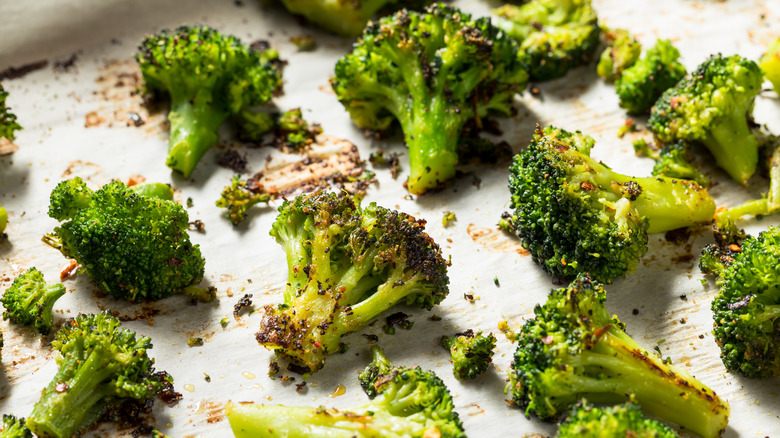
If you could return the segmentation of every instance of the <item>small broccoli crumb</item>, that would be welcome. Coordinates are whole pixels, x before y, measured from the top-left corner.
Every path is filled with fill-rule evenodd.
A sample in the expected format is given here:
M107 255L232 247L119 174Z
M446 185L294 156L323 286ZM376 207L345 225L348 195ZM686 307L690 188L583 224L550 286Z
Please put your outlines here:
M220 325L224 328L228 325L229 321L229 317L225 317L220 320Z
M496 287L500 287L500 285L499 280L497 276L495 276L493 280L494 284Z
M404 329L410 330L415 322L408 320L409 315L402 312L397 312L386 317L386 324L382 327L386 334L395 334L395 327L398 326Z
M212 382L211 381L211 377L206 373L203 373L204 375L204 380L208 383Z
M393 179L396 179L398 175L400 169L399 165L400 159L399 161L400 153L392 153L385 155L384 151L381 150L374 153L371 153L369 157L369 162L375 167L389 167L390 172Z
M202 338L198 337L192 337L187 340L187 345L191 347L196 346L202 346L204 345L204 341Z
M470 329L464 332L456 334L454 337L442 336L440 341L440 345L449 351L453 365L453 373L457 379L472 379L485 372L492 361L493 351L496 344L496 339L492 333L485 335L480 332L475 333Z
M617 134L618 138L623 138L626 134L639 131L639 129L633 119L627 119L625 123L619 129Z
M193 201L194 200L190 197L188 197L186 201L186 204L187 208L192 208L194 204Z
M445 211L442 220L442 224L445 228L450 226L454 224L454 223L457 219L455 213L450 211Z
M314 37L308 34L298 34L290 37L290 41L297 47L298 51L303 52L307 52L314 51L317 47L317 43Z

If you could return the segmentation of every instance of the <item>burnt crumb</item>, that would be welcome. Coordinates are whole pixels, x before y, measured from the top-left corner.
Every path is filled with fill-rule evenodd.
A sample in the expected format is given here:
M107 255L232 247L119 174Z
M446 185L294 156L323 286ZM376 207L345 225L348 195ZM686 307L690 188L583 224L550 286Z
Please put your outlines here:
M182 398L182 393L176 392L173 386L173 380L166 371L161 371L154 374L163 382L163 387L157 395L159 399L165 403L170 407L175 406Z
M310 369L306 366L301 366L293 363L289 363L287 366L287 370L294 373L301 375L306 375L304 374L310 373Z
M143 126L146 122L138 113L134 112L129 112L128 115L128 120L130 125L137 127Z
M153 433L154 429L153 427L147 424L142 424L135 429L131 432L131 436L134 438L138 438L138 437L151 435Z
M679 320L680 324L684 324L686 323L686 319L684 318L682 318Z
M268 377L274 380L276 375L280 372L280 368L277 362L273 361L269 363Z
M665 241L673 243L679 245L683 244L688 241L691 235L691 230L688 228L678 228L680 229L671 230L665 233Z
M245 154L243 156L233 149L229 149L219 156L218 161L218 165L228 168L236 172L240 173L245 171L248 162Z
M242 7L244 6L244 2L241 0L234 0L234 5L238 7Z
M439 315L433 314L429 319L436 322L441 321L442 319Z
M55 71L62 72L66 72L70 70L75 64L79 56L75 53L68 58L62 61L56 61L53 67Z
M634 315L638 315L639 313L639 309L635 308L632 310L632 314Z
M464 299L468 301L473 303L475 300L474 294L464 293Z
M399 153L390 153L385 156L385 152L381 149L380 151L373 153L369 156L369 161L373 167L389 167L391 174L392 178L396 179L398 175L400 169L399 165L400 161L399 159L400 155Z
M537 98L542 101L544 101L544 98L540 89L539 89L537 84L533 83L529 83L528 90L530 93L532 97Z
M296 384L296 392L303 392L305 391L306 383L304 380L303 382Z
M270 42L266 40L257 40L250 43L250 49L256 52L263 52L271 48Z
M683 301L687 301L687 295L685 294L683 294L679 296L679 299Z
M478 189L480 189L482 184L482 180L478 177L475 175L473 175L472 184L474 186Z
M143 400L127 399L115 404L110 405L102 418L103 421L115 423L122 428L128 428L132 427L142 429L149 426L146 423L150 418L151 411L154 404L154 399L150 398Z
M32 72L45 68L48 64L48 60L42 60L23 65L19 67L10 67L0 72L0 81L8 79L15 79L23 77Z
M239 319L241 312L246 308L252 306L252 302L251 298L254 296L251 294L245 294L234 306L233 315L235 319Z
M701 334L697 337L700 339L704 339L705 337L705 335L703 334Z
M202 233L205 232L205 224L200 220L197 220L189 222L189 229L195 231Z
M368 343L371 344L376 344L378 341L378 337L377 335L369 334L363 334L362 336L367 339Z
M395 327L398 326L405 329L411 329L414 323L408 320L409 315L402 312L397 312L386 317L386 324L382 327L386 334L395 334Z

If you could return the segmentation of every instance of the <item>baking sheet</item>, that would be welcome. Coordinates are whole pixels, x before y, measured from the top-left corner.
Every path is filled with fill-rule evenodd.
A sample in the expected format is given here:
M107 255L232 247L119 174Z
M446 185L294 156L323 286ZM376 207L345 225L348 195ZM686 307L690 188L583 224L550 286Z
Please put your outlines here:
M303 391L296 391L296 383L268 379L267 370L272 354L254 342L261 312L232 319L233 306L244 293L252 293L255 308L280 302L286 273L283 251L268 234L276 206L258 208L249 221L234 229L213 204L234 172L216 165L217 147L205 156L189 182L171 173L164 163L167 146L164 112L148 115L132 93L133 55L144 34L166 27L204 23L248 41L267 38L289 63L285 71L285 95L275 101L280 108L304 107L307 119L321 123L325 133L354 142L365 159L372 151L403 152L400 137L374 141L355 128L327 84L334 62L349 49L351 43L303 26L280 10L262 7L254 1L167 0L126 2L107 0L14 2L0 1L4 26L0 43L0 69L45 59L50 65L18 79L4 81L10 104L25 129L17 134L18 153L0 160L0 202L9 210L8 240L0 243L0 289L6 289L15 275L34 265L53 281L67 261L39 240L58 223L46 215L50 190L62 179L81 175L96 187L112 179L142 175L148 181L172 182L180 199L193 198L190 218L204 221L205 233L190 233L206 258L206 281L218 288L218 302L194 306L181 296L150 304L131 305L96 295L94 286L83 276L66 282L68 293L55 305L57 320L106 308L119 312L130 329L152 337L157 367L171 372L184 399L173 409L158 403L153 414L158 428L175 437L232 436L222 409L226 400L343 407L366 401L355 379L368 360L368 341L360 334L375 334L394 363L434 369L448 384L468 434L475 437L520 436L528 433L553 434L555 427L524 417L521 411L508 405L503 392L514 348L496 328L500 320L518 328L554 284L511 239L494 226L508 202L506 163L472 166L448 190L418 198L409 196L400 184L407 176L406 156L401 158L401 175L393 181L388 170L376 169L378 184L369 189L366 199L428 220L428 231L452 259L450 296L432 312L400 307L414 322L413 328L386 335L380 322L348 337L349 352L329 357L324 368L309 378ZM636 272L610 286L608 308L627 324L629 333L649 350L658 345L663 352L730 402L733 413L725 437L780 436L778 379L750 380L725 372L711 334L710 303L716 289L702 283L696 256L712 236L705 230L683 245L671 244L658 234L650 237L650 250ZM757 58L780 29L780 1L642 1L598 0L593 2L605 25L631 28L647 47L657 38L672 38L690 70L715 51ZM615 133L626 120L611 86L602 82L591 67L577 69L564 78L539 85L542 97L519 96L517 115L501 122L505 138L516 152L526 145L536 123L579 129L597 139L594 155L626 174L646 175L652 161L635 157L630 142L643 132L618 139ZM27 415L56 370L50 346L32 331L10 326L3 320L4 346L0 379L0 413ZM437 345L440 336L470 328L493 332L499 340L494 369L472 382L458 382L452 375L446 351ZM748 188L736 187L721 171L709 169L718 184L710 191L720 204L729 205L765 190L766 182L755 177ZM768 91L756 101L755 118L780 134L780 99ZM315 36L320 47L312 53L299 53L288 37L305 32ZM251 172L264 168L270 148L247 150ZM474 0L457 0L453 4L482 15L496 4ZM129 436L130 431L101 426L94 435ZM127 126L128 112L139 112L147 121L142 127ZM440 222L445 210L457 213L457 222L447 229ZM753 233L779 221L772 218L746 225ZM188 337L203 337L203 347L187 347ZM221 149L233 144L226 126ZM224 330L218 322L229 315L231 320ZM464 299L464 293L477 297L473 303ZM338 384L347 388L338 396ZM443 320L430 321L433 313ZM65 66L75 53L75 63Z

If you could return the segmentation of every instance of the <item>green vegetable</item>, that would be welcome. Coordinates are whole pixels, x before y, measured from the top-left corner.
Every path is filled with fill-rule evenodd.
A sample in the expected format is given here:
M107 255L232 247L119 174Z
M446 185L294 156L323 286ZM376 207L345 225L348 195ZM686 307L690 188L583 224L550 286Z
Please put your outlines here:
M616 82L616 92L620 99L619 105L626 110L630 114L647 114L653 105L663 92L677 84L686 75L686 69L678 60L680 56L679 52L669 40L658 40L654 46L647 50L644 57L638 61L632 66L624 70Z
M232 180L230 186L226 186L221 193L221 198L215 202L217 207L227 209L225 216L230 220L233 225L237 225L246 220L248 210L255 205L262 202L268 203L271 199L270 194L265 193L257 194L246 189L247 181L242 181L240 175L235 175Z
M33 438L32 434L29 429L25 425L25 418L17 418L12 415L3 415L3 427L0 433L0 438Z
M588 403L583 399L571 411L566 419L560 424L556 438L679 438L678 434L659 421L646 418L640 408L632 403L626 403L614 406L601 408Z
M491 332L484 336L481 331L475 334L471 329L452 337L446 336L442 336L440 344L450 352L451 358L453 365L453 373L456 378L461 379L473 379L487 370L489 365L492 361L493 351L496 345L496 339Z
M22 129L22 126L16 122L17 117L10 109L6 104L6 100L8 96L8 92L6 92L1 83L0 86L0 138L5 138L11 141L15 139L15 132Z
M0 207L0 234L4 233L8 223L8 217L7 210L1 206Z
M682 141L677 141L670 143L662 143L658 145L658 151L652 148L645 139L639 139L632 143L637 154L643 156L653 159L656 162L651 175L661 177L686 179L694 181L701 186L706 188L710 187L711 183L710 179L692 162L690 151L690 144Z
M603 36L608 47L601 54L597 67L597 74L601 77L610 81L618 79L622 74L623 71L632 66L640 58L642 46L626 29L605 29Z
M768 47L767 51L760 60L760 66L765 77L772 83L774 88L777 93L780 93L780 38L778 38Z
M15 323L25 325L34 325L39 332L45 335L50 332L53 320L52 311L55 302L65 294L65 287L61 284L48 285L45 281L43 274L33 267L18 276L0 300L6 310L3 314L3 319L9 319Z

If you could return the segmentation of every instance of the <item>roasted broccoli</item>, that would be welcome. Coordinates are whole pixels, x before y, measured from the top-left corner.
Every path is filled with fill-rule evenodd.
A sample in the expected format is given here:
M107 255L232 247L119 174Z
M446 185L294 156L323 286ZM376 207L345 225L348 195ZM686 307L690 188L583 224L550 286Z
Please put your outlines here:
M659 421L646 418L640 408L632 403L626 403L609 407L600 408L582 400L570 411L566 419L561 422L556 438L679 438L678 434Z
M364 372L360 377L375 391L369 395L373 400L369 403L343 410L321 407L290 407L281 405L237 404L228 401L225 410L236 438L263 437L271 438L338 437L366 438L373 437L396 438L406 437L413 438L456 438L465 437L463 427L454 406L453 399L443 381L431 371L425 371L419 368L392 367L378 346L371 349L374 360L369 367L371 377L366 377Z
M235 175L231 181L231 185L224 188L221 194L221 198L216 201L216 206L227 209L225 215L234 225L238 225L246 219L248 210L255 205L262 202L269 202L271 198L270 194L265 193L257 194L250 191L246 188L247 183L241 180L240 175Z
M706 188L710 187L711 183L710 179L692 162L690 151L690 144L682 141L675 141L671 143L661 143L657 145L657 150L644 139L635 140L633 144L636 154L653 159L655 163L652 173L653 176L658 176L672 178L680 178L694 181L701 186Z
M430 309L444 299L449 292L447 270L449 263L443 258L439 247L424 231L425 221L372 204L360 209L349 196L317 191L286 202L279 209L279 213L270 233L287 252L288 280L284 295L284 303L278 306L266 306L261 328L256 337L259 343L312 372L321 368L327 355L342 350L341 338L348 333L359 330L383 312L399 303Z
M203 155L218 141L218 129L229 116L238 114L244 109L262 104L270 100L281 87L281 73L277 51L263 47L258 51L244 44L236 37L222 34L206 26L189 27L184 25L173 31L164 30L157 34L148 36L141 44L136 59L143 75L147 91L155 95L165 95L171 99L169 151L166 164L188 178Z
M69 438L89 427L112 405L127 399L144 400L150 398L163 389L168 375L153 374L153 361L146 352L152 348L150 337L136 337L136 333L121 327L121 322L106 311L98 314L80 315L70 320L57 333L52 345L59 353L56 359L59 369L49 385L43 390L41 398L36 404L26 423L33 433L41 437Z
M518 55L516 45L487 18L472 20L470 15L443 4L433 4L423 13L404 10L369 25L350 53L337 62L332 86L339 100L346 107L357 127L385 132L397 120L400 124L409 150L410 172L407 187L412 194L420 194L438 187L454 177L459 160L458 147L464 126L472 120L479 126L488 113L510 114L512 110L513 96L525 87L528 77L524 57Z
M8 223L8 216L7 211L4 207L0 206L0 236L4 233Z
M600 29L597 22L597 17L590 0L532 0L522 5L505 5L492 11L500 17L495 24L519 43L521 51L528 54L531 80L538 81L554 79L565 75L570 69L585 64L591 60L599 44Z
M315 142L316 138L322 131L321 127L317 124L310 124L304 119L300 108L294 108L281 114L278 120L276 138L274 142L281 149L293 151L299 151Z
M473 379L487 370L489 365L492 361L493 351L496 345L496 337L491 333L484 335L480 332L475 333L470 329L463 333L460 333L452 337L446 336L442 336L440 344L450 352L451 358L453 365L453 373L456 378L461 379Z
M33 438L31 431L25 426L25 418L17 418L12 415L3 415L3 426L1 431L0 429L0 438Z
M6 106L6 101L8 94L0 83L0 138L5 138L11 141L15 139L15 132L23 128L16 121L16 115Z
M686 69L678 60L681 55L669 40L658 40L654 46L647 50L643 58L638 61L632 66L624 70L616 82L616 92L619 97L619 103L622 108L626 109L629 114L643 114L648 113L653 105L663 92L677 84L686 74Z
M61 284L48 285L45 281L43 273L33 267L18 276L0 300L6 310L3 314L3 319L9 319L16 324L29 325L33 324L40 333L46 335L51 331L53 319L52 310L55 302L65 294L65 287Z
M607 45L606 49L602 52L597 68L597 74L603 78L608 80L613 81L619 78L624 70L634 65L641 55L642 46L627 30L621 29L605 29L603 36Z
M201 281L204 273L204 261L198 245L191 244L187 231L189 220L186 210L174 201L144 196L138 193L151 193L170 194L171 188L164 185L154 185L150 191L146 185L136 185L129 188L120 181L110 182L97 191L91 191L79 177L61 182L52 192L48 215L62 223L43 238L44 242L62 252L65 257L75 259L80 265L79 271L91 278L103 292L128 301L153 300L165 298Z
M778 38L768 47L767 51L760 60L760 66L764 75L773 85L776 92L780 94L780 38Z
M716 275L719 291L712 303L714 326L713 334L721 352L721 358L727 369L749 377L763 377L780 376L780 228L771 226L756 237L746 235L729 223L725 228L716 230L717 243L704 248L700 261L702 271Z
M678 140L700 142L708 148L719 165L737 182L745 184L755 171L758 163L758 141L748 126L748 118L752 110L754 99L761 89L762 79L761 70L755 62L736 55L729 57L714 55L701 64L694 72L663 93L652 108L649 126L659 140L666 143Z
M542 267L556 277L571 278L582 272L587 272L600 281L608 281L635 269L641 256L647 251L647 234L661 232L711 221L715 208L714 202L705 189L691 181L656 177L635 178L622 175L588 156L596 141L580 132L572 133L551 126L544 129L538 127L531 143L521 154L516 156L510 170L509 187L511 195L511 208L515 209L511 219L524 246Z
M258 142L267 134L271 133L277 126L279 113L273 112L261 111L246 109L239 112L235 119L238 129L238 135L241 140Z
M537 305L534 311L535 316L524 324L519 335L517 348L510 372L510 389L514 403L525 409L526 415L534 414L544 421L551 421L584 397L596 403L620 403L630 396L645 410L663 420L678 424L706 438L717 437L727 426L730 408L714 392L681 369L648 352L626 334L624 325L615 316L610 317L605 307L606 293L601 284L585 276L580 276L567 287L552 291L544 305Z

